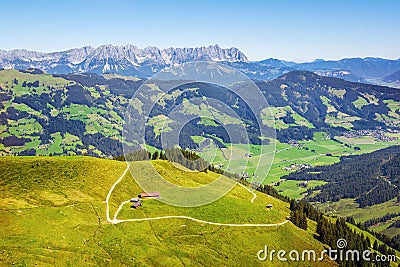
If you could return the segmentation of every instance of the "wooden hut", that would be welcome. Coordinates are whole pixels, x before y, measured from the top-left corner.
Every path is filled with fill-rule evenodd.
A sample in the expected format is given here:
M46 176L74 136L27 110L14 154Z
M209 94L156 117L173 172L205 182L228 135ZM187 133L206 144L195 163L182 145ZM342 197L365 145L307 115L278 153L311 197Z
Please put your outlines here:
M272 204L268 204L267 206L266 204L266 209L267 211L272 210L273 205Z
M136 209L137 208L143 205L142 204L139 200L138 202L134 202L132 206L131 207Z
M137 196L140 198L160 198L160 193L158 192L144 192L139 195Z

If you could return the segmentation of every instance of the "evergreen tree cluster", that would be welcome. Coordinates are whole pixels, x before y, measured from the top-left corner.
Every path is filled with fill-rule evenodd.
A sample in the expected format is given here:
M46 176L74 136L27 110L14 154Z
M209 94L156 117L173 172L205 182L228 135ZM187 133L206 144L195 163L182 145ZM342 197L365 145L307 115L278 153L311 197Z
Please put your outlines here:
M194 152L177 148L166 148L165 151L166 158L171 162L179 163L180 164L191 170L198 171L202 171L207 172L209 168L210 164L210 163L206 161Z
M291 173L282 178L290 180L320 180L328 182L327 184L314 188L314 190L322 190L319 194L309 198L308 200L315 202L337 201L344 198L355 198L360 207L370 206L388 201L398 196L400 191L400 146L393 146L367 154L341 157L341 161L332 165L326 166L317 166L309 169ZM313 191L309 189L308 193L311 195Z
M266 185L262 185L257 188L257 191L264 193L278 199L283 201L286 202L290 202L290 198L286 196L281 195L273 186Z
M369 228L364 227L364 224L358 223L356 223L354 219L351 217L347 217L347 222L356 226L360 229L369 233L374 236L388 246L395 249L399 251L400 249L400 234L391 238L384 234L379 232L374 231Z
M400 228L400 220L396 221L390 224L388 228Z
M355 250L359 251L360 255L359 261L347 260L349 261L341 261L338 259L339 266L390 266L390 262L377 262L365 261L361 256L364 251L369 250L373 252L369 259L375 259L379 252L383 255L395 254L395 251L384 244L378 245L378 243L374 244L374 250L371 249L371 242L369 238L364 236L363 234L359 234L348 225L349 222L343 218L339 218L334 222L330 219L321 216L318 222L317 227L317 232L320 241L328 245L333 249ZM338 248L337 243L338 239L344 239L348 242L345 248Z
M303 210L299 209L293 209L292 211L291 209L290 220L291 222L298 227L304 230L307 230L307 218Z

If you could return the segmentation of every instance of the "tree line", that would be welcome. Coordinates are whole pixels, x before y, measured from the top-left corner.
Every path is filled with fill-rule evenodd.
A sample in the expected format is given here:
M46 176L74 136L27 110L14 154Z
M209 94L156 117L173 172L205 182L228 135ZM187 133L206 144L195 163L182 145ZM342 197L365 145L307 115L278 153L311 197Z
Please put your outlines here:
M363 225L366 228L368 228L372 226L376 225L380 223L384 223L392 219L393 218L400 216L400 212L398 213L393 213L387 214L381 217L375 218L370 219L364 222Z

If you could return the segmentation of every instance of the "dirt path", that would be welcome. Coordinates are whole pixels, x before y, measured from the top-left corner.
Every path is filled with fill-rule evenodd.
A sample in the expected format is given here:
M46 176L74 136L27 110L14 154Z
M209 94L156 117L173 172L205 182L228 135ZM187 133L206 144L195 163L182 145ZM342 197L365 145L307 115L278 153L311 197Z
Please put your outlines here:
M116 186L123 178L126 174L129 169L130 166L128 162L126 162L127 166L124 172L123 173L114 184L113 184L108 193L105 201L106 205L106 215L107 221L111 222L109 211L109 200L113 191Z

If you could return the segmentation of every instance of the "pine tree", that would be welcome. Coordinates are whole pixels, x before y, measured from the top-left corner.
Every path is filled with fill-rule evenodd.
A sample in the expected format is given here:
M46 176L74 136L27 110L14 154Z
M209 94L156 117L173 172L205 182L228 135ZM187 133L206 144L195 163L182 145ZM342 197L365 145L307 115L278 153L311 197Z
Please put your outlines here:
M152 158L152 160L156 160L159 159L159 153L157 150L153 153Z

